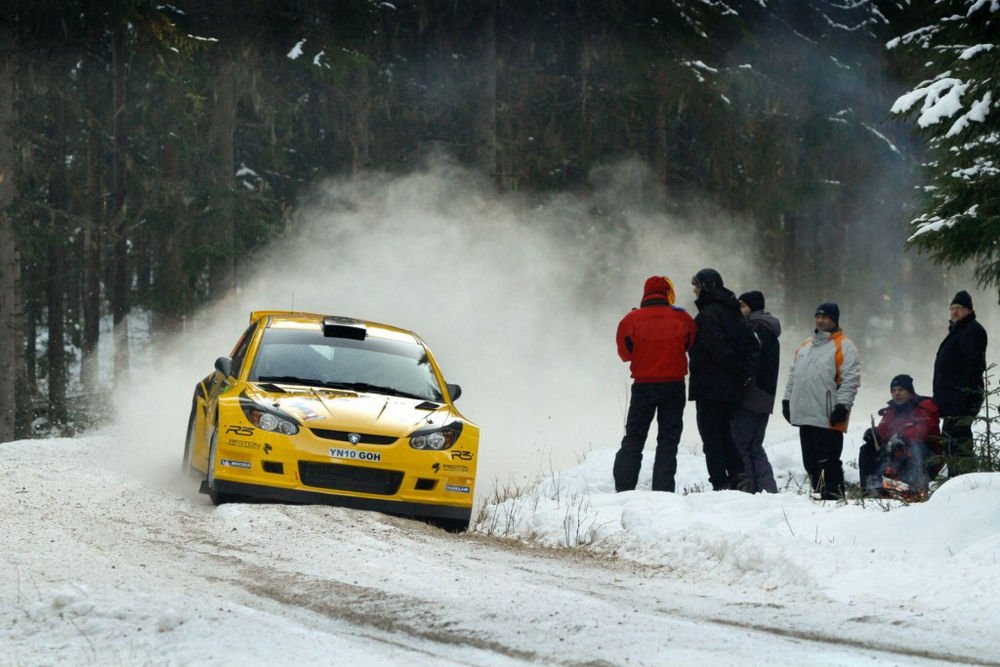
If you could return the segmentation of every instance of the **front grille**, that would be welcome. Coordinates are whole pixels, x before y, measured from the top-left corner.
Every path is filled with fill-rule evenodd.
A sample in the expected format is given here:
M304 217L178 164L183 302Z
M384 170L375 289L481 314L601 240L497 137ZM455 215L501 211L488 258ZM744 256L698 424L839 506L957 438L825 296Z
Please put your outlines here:
M340 464L299 461L299 473L303 484L314 487L372 494L393 495L397 492L404 477L404 472Z
M360 438L357 444L378 445L386 445L394 443L399 438L396 436L386 436L371 434L367 434L357 433ZM310 428L310 431L317 436L325 439L338 440L346 442L350 442L349 435L354 432L326 429Z

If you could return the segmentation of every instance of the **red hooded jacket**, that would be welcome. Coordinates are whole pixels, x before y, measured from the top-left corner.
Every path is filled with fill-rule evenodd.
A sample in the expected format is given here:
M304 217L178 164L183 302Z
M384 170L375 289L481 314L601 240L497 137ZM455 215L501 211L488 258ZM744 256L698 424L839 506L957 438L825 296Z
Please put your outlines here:
M654 276L647 279L640 308L632 310L619 323L616 337L619 356L624 361L630 362L631 375L637 383L683 381L688 371L687 352L694 341L696 330L693 318L683 309L673 306L674 294L672 283L666 277Z
M908 404L898 406L891 400L887 407L880 410L881 420L876 428L880 444L888 443L895 434L900 433L907 444L924 443L930 451L931 455L942 456L943 446L940 438L939 411L932 399L916 395ZM943 461L931 466L930 473L933 478L943 466Z

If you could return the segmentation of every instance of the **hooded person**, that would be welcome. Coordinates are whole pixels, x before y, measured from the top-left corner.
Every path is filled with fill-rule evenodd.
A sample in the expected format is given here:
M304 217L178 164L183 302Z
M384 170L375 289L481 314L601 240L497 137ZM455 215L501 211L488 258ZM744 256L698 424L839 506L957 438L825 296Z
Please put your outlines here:
M651 276L645 282L640 307L632 310L619 323L616 336L619 357L629 364L633 380L624 436L615 458L613 473L616 491L634 490L637 484L646 440L653 417L657 418L657 443L652 476L652 491L674 491L678 447L683 425L682 419L685 402L685 378L688 372L687 353L695 339L695 324L690 315L683 309L673 305L676 298L672 282L665 276Z
M946 452L949 478L975 469L972 423L984 401L984 375L986 364L987 332L977 320L971 296L966 290L960 290L953 298L949 308L950 321L948 333L940 345L935 358L933 380L933 399L943 418L942 435Z
M750 342L752 337L734 293L726 288L719 272L711 268L703 268L691 280L698 313L695 318L697 334L689 355L691 376L688 399L695 402L698 428L702 441L710 483L714 490L735 489L744 485L744 466L732 440L731 425L733 416L741 401L743 390L754 374L759 352Z
M782 406L783 415L790 424L798 427L804 467L809 477L813 492L822 500L842 499L844 492L844 473L841 459L844 433L847 429L850 412L861 384L861 368L857 348L844 334L839 325L840 311L838 303L826 302L817 307L814 313L815 328L812 336L799 346L792 360Z
M763 442L767 425L774 406L780 363L780 346L778 340L781 333L780 321L765 310L765 298L761 291L748 291L738 297L741 310L756 338L760 347L760 360L752 381L744 387L740 405L734 413L731 428L734 445L743 462L745 475L745 490L754 493L761 492L776 493L777 489L772 467L763 446Z
M944 462L940 436L938 408L931 399L920 395L915 391L912 376L900 373L890 381L891 400L879 412L881 419L878 425L865 431L858 458L858 467L862 488L867 494L875 496L896 496L911 500L926 497L930 482L942 469Z

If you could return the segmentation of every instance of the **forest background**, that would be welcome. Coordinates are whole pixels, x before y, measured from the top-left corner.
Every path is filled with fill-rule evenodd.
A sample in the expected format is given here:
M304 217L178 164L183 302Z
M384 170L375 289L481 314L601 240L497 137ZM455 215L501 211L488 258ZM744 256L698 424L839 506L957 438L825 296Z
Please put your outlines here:
M837 2L819 0L675 1L372 0L181 0L168 4L141 0L0 1L0 423L0 441L28 437L39 415L71 431L87 424L73 408L100 394L102 378L119 377L129 368L129 312L147 313L156 337L178 332L195 310L238 289L261 248L296 229L299 209L325 177L376 172L405 174L442 158L485 177L497 197L533 198L594 189L595 172L626 159L646 164L656 187L637 192L682 225L750 252L784 312L808 311L831 294L852 294L852 319L863 329L889 310L911 324L944 319L952 275L925 255L905 251L913 220L926 210L928 143L889 111L897 99L926 76L927 44L885 45L952 10L930 0ZM573 221L575 235L614 240L624 229L619 211L594 203ZM113 369L99 369L98 345L113 345Z

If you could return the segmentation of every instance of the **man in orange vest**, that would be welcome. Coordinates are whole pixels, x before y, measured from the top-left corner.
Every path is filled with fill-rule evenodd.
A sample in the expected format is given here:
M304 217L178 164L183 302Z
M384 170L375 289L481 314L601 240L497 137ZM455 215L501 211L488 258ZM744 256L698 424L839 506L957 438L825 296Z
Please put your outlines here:
M822 303L816 310L814 334L802 344L796 352L789 373L782 408L785 419L800 429L800 442L804 466L809 477L814 494L824 501L843 498L844 473L841 458L844 433L847 429L850 412L861 383L861 369L856 347L844 334L839 325L840 310L835 302Z

